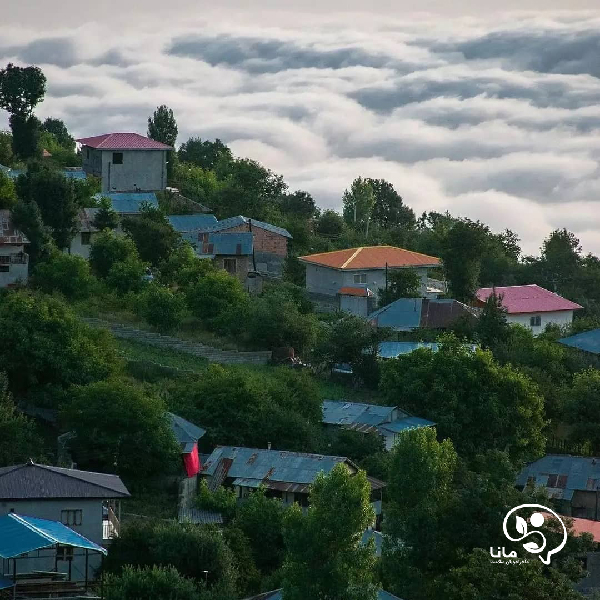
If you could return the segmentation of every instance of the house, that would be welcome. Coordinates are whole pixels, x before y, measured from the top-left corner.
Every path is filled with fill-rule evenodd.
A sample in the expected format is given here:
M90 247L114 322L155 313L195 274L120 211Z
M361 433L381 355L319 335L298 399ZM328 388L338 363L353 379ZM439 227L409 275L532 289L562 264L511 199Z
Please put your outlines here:
M106 545L113 537L118 537L119 531L120 500L131 496L119 476L37 464L31 462L0 468L0 513L14 512L20 515L61 522L97 545ZM34 569L47 571L54 568L54 559L47 565L45 559L40 559ZM78 561L73 561L73 568L85 573L84 557L79 557ZM89 567L90 573L100 565L90 560Z
M192 423L173 413L169 412L167 414L170 421L172 431L177 442L179 443L187 477L191 478L198 474L201 468L198 450L198 441L206 434L206 430L197 426Z
M461 318L470 319L476 318L474 309L454 299L408 298L401 298L369 314L367 318L372 325L379 328L385 327L397 331L410 331L421 328L426 329L446 329Z
M174 148L136 133L110 133L93 137L81 138L77 140L81 145L83 171L87 174L101 178L101 192L132 192L165 190L167 183L167 153Z
M68 253L74 255L89 259L91 246L99 231L93 224L94 219L99 209L95 208L81 208L78 213L78 227L77 232L71 241Z
M368 302L370 298L377 298L380 289L385 288L389 271L395 269L414 269L421 279L421 295L426 296L430 287L428 274L431 269L439 268L441 264L438 258L400 248L389 246L372 246L347 249L298 257L306 267L306 288L310 294L327 302L341 306L359 305L357 314L367 314L373 311ZM351 303L338 299L348 294L348 288L369 290L362 296L363 300Z
M29 257L26 251L26 246L29 242L25 235L15 229L12 220L10 211L3 209L0 212L0 288L7 287L20 283L26 284L28 277L28 271Z
M502 305L507 311L507 321L530 329L535 336L542 333L548 324L554 324L560 326L569 325L573 319L573 311L581 309L581 305L566 299L535 284L528 285L489 288L480 288L476 293L475 307L484 307L486 299L494 293L501 298Z
M246 600L283 600L283 593L282 589L272 591L268 592L259 594L245 599ZM377 600L401 600L401 599L383 590L379 590L377 593Z
M596 520L600 520L600 458L550 454L536 461L529 464L518 475L516 485L520 488L530 485L540 486L544 487L560 513L573 517Z
M565 338L558 339L557 341L562 344L589 354L596 355L600 355L600 328L579 333Z
M278 498L287 505L297 502L303 507L307 507L309 502L309 489L319 473L329 474L338 463L344 464L353 475L359 471L358 467L346 457L341 457L266 449L260 449L226 446L218 446L207 459L200 474L207 482L208 488L214 491L223 485L233 489L240 500L246 497L252 491L264 485L268 497ZM386 484L372 477L368 477L372 492L371 500L377 517L381 515L381 493Z
M173 215L167 216L167 218L174 230L179 233L189 233L198 232L204 228L210 227L217 224L217 220L215 216L211 214L192 214L188 215Z
M428 420L413 416L396 406L382 406L351 402L324 400L323 405L323 423L329 427L339 427L363 433L377 433L383 437L386 450L391 450L399 435L408 429L433 426L436 424Z

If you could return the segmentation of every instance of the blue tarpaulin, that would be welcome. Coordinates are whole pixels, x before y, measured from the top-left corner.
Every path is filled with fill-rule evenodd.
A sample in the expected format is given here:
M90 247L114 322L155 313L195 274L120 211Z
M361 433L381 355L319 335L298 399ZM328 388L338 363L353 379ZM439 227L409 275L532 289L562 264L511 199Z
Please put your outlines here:
M0 558L12 558L31 551L49 547L58 544L82 548L106 554L106 550L59 522L10 513L0 518Z
M14 582L5 578L1 577L0 578L0 590L8 588L13 587L14 583Z

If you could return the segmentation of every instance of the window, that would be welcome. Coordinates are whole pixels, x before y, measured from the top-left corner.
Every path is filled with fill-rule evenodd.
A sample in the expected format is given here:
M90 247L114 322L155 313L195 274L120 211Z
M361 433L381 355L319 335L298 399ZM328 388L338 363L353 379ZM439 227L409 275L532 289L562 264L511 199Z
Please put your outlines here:
M10 265L0 264L0 273L5 273L10 272Z
M237 263L236 259L227 259L227 258L223 260L224 268L228 273L233 275L236 274L237 270Z
M548 476L547 488L548 487L553 488L557 487L557 483L558 475L554 474L552 474Z
M530 326L533 327L537 327L541 326L541 316L539 315L534 316L530 317Z
M355 274L354 277L354 283L357 284L366 284L367 282L367 278L366 273L361 273L359 274Z
M57 545L57 549L56 560L72 560L73 556L73 547L71 546Z
M64 525L71 526L80 526L82 523L82 509L77 509L73 510L61 510L61 521Z
M123 164L123 153L121 152L113 152L112 158L112 162L114 165L118 165Z
M91 241L91 233L89 232L82 232L81 235L81 244L84 245L90 245Z

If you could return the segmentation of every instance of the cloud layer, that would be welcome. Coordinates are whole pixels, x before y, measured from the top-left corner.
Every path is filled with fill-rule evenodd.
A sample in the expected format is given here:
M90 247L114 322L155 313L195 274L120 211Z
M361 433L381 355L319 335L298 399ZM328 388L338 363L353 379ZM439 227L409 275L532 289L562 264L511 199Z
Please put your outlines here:
M75 135L88 136L116 130L145 132L147 117L159 103L174 108L182 142L192 135L223 139L240 155L252 157L284 175L292 187L311 191L320 206L339 208L343 191L357 175L388 178L417 212L436 209L483 220L497 231L509 226L520 235L525 251L534 254L552 228L569 227L581 238L585 251L600 252L600 13L559 13L542 16L510 15L492 21L456 19L403 21L362 19L261 26L212 19L164 29L159 22L119 31L96 24L53 34L0 27L0 62L35 63L42 67L48 78L48 94L37 115L63 118ZM6 126L6 114L0 112L0 127Z

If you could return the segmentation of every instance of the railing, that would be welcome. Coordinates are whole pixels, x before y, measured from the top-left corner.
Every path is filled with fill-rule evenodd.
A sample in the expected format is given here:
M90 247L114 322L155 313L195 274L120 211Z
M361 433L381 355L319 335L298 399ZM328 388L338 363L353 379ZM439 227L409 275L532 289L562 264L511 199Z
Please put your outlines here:
M112 508L109 505L108 510L108 518L105 520L103 520L103 540L112 539L118 537L119 535L120 526L119 521Z

